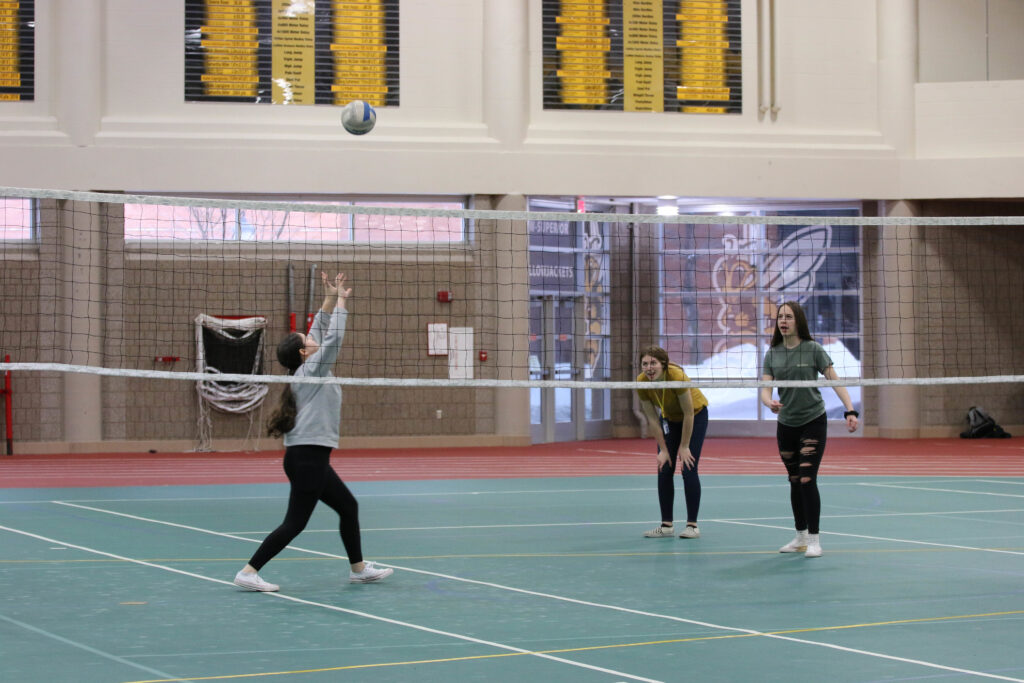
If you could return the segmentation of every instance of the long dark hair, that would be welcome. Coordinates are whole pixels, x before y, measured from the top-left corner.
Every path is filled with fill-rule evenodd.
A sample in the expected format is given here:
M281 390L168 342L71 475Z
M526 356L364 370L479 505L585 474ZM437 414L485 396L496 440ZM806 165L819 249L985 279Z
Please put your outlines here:
M286 384L281 396L278 406L267 422L267 435L274 437L280 437L294 429L297 412L297 404L290 386ZM277 348L277 359L288 371L290 376L304 363L300 352L304 347L304 337L298 333L291 333L281 340Z
M798 338L805 341L814 341L809 331L806 315L800 304L794 301L787 301L779 306L779 312L784 307L789 307L793 313L796 324L797 334ZM783 342L783 337L778 327L777 318L770 346L775 347Z

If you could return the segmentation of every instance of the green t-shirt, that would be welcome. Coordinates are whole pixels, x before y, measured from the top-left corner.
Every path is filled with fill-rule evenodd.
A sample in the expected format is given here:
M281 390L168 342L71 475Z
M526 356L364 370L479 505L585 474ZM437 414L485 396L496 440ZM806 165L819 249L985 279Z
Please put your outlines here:
M814 380L834 363L822 346L817 342L805 340L792 349L788 349L781 343L770 348L764 357L763 374L770 376L777 380L790 381ZM804 425L818 417L825 412L825 404L819 389L812 387L783 387L778 389L780 401L783 405L778 415L778 421L784 425L794 427Z

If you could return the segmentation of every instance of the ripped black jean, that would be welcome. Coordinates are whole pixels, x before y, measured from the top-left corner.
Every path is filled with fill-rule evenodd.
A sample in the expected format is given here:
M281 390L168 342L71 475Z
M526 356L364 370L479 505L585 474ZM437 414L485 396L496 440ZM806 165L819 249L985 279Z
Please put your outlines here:
M799 427L792 427L777 423L777 439L780 455L786 468L790 485L790 497L796 531L805 530L813 535L819 533L819 526L821 503L816 478L825 449L827 436L827 415L823 413L817 418Z

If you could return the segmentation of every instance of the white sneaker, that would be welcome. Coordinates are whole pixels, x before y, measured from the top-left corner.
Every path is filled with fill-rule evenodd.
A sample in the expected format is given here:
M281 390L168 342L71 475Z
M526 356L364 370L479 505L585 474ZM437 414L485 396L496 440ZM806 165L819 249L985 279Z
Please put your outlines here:
M373 562L365 562L363 570L359 572L350 571L350 583L367 583L379 581L393 574L393 569L389 568L377 568Z
M251 591L266 592L275 592L279 590L279 586L265 581L256 573L246 573L239 571L236 575L233 584Z
M644 532L644 537L649 538L673 538L675 535L673 526L666 527L660 525L651 530Z
M807 550L808 540L808 536L806 531L798 531L794 539L779 549L779 553L789 553L804 552Z
M691 539L700 538L700 533L699 528L695 526L687 525L684 529L679 535L680 538Z
M823 552L820 543L820 536L817 534L809 534L807 540L807 545L805 553L805 557L812 558L821 557Z

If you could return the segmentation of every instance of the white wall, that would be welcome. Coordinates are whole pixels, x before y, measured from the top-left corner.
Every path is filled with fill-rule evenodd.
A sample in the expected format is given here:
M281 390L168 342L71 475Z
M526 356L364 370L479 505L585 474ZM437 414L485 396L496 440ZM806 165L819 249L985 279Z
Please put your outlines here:
M920 46L919 55L920 79L921 83L1024 79L1024 3L1019 0L928 0L918 3L918 20L920 28Z
M987 10L988 0L927 0L919 4L918 20L921 31L919 69L921 82L947 82L977 80L985 80L988 68L987 45Z
M658 195L859 198L1024 196L1024 152L1019 122L1024 109L1018 82L983 84L961 101L914 82L917 4L914 0L776 0L777 117L758 115L758 67L767 86L767 45L758 41L756 0L744 0L744 114L735 116L543 111L540 96L540 0L402 0L401 5L401 107L379 111L377 130L362 139L346 135L339 125L337 108L191 103L183 102L183 4L164 0L57 0L37 5L37 100L0 104L0 186L192 192L256 192ZM994 189L983 181L989 174L1000 180ZM973 116L981 101L986 117Z
M917 155L919 159L935 158L1019 158L1024 154L1024 81L984 81L953 83L921 83L916 86L916 102Z

